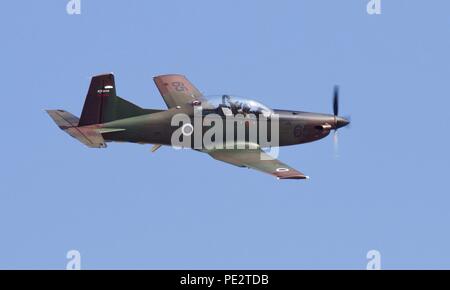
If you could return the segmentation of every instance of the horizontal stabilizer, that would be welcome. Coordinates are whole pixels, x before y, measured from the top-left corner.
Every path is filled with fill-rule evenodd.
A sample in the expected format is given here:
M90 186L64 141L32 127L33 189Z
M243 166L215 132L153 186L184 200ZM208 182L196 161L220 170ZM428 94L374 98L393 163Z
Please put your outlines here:
M70 113L63 110L46 110L46 111L58 126L63 130L69 127L77 127L79 123L79 118L78 118Z
M47 112L57 125L61 129L67 133L71 136L87 146L93 148L103 148L107 146L104 140L100 131L100 127L97 125L86 126L78 127L79 119L70 113L63 110L47 110Z

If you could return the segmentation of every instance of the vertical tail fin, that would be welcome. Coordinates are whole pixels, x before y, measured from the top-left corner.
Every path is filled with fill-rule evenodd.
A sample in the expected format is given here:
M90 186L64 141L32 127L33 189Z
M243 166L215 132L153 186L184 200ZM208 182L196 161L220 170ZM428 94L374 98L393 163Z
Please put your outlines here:
M114 75L112 74L104 74L92 77L89 89L86 98L80 119L79 126L82 126L105 123L119 119L141 115L147 113L151 113L150 110L146 110L132 103L117 96Z
M105 74L92 77L89 89L87 94L82 113L80 119L79 126L83 126L95 124L99 124L104 122L107 116L108 112L108 105L116 96L115 82L113 74Z

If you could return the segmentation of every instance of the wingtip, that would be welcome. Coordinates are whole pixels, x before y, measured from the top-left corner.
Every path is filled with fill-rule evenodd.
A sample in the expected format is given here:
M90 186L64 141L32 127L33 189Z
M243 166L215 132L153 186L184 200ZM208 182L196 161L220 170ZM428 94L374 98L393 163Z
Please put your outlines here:
M281 177L277 177L278 180L290 179L299 180L306 180L311 178L309 176L301 175L295 175L293 176Z
M162 77L178 76L182 77L186 77L185 75L181 74L174 73L172 74L160 74L153 76L153 79L156 79Z

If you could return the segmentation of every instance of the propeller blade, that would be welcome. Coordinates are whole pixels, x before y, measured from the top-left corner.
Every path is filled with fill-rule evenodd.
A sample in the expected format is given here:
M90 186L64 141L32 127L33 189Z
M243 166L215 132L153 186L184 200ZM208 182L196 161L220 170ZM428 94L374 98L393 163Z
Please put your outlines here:
M339 157L339 137L337 128L338 126L339 105L339 86L335 85L337 86L334 86L333 99L333 113L335 117L335 126L333 138L334 148L334 157L337 158Z
M334 88L333 101L333 112L335 116L338 116L339 112L339 86L335 86Z

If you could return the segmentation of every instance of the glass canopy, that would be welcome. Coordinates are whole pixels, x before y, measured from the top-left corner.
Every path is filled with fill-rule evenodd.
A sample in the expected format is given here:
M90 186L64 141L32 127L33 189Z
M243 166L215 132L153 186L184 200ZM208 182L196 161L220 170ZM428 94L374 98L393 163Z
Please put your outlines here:
M208 96L206 101L203 101L202 105L203 109L216 110L220 113L227 116L239 114L245 115L249 114L253 114L257 116L261 114L265 117L270 117L273 112L270 108L254 100L224 94L220 96Z

